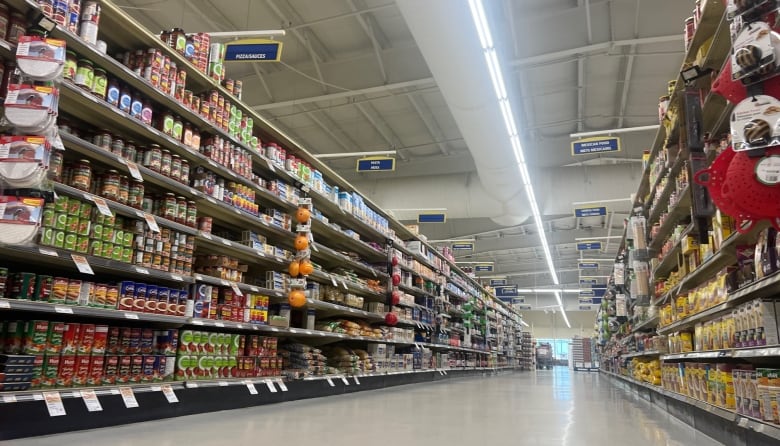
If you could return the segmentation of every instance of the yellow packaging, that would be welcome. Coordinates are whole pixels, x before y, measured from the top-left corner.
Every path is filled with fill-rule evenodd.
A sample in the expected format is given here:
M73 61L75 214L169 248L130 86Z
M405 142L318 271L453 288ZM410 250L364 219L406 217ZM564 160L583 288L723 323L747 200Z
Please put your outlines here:
M690 332L680 332L680 352L682 353L693 352L693 347L692 336Z
M683 318L687 317L688 313L687 314L688 300L687 295L682 295L677 297L676 302L675 310L676 312L677 320L683 319Z
M713 321L711 331L712 346L711 350L719 350L723 348L722 345L721 326L723 325L720 318Z

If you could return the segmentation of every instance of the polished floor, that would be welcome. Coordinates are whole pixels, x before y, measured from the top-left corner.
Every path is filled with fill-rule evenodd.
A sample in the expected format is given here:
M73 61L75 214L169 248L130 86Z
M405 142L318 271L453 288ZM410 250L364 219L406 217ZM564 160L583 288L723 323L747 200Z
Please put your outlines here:
M156 446L255 445L259 444L345 446L386 445L460 445L597 446L626 444L632 446L716 446L721 445L644 401L611 385L608 379L595 373L571 372L564 367L546 371L506 374L494 377L462 379L427 385L412 385L377 391L208 414L53 436L11 441L2 444L18 446L56 446L107 444L114 446L152 445Z

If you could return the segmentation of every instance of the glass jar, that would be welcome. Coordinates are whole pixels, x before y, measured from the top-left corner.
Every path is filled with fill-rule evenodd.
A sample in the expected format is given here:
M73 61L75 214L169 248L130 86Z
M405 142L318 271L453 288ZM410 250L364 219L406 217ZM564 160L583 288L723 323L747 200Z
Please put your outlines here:
M156 172L160 172L162 159L162 151L159 145L151 145L145 153L143 165L148 168Z
M120 175L118 171L112 169L104 173L100 178L100 187L98 195L110 200L118 201L120 181Z
M94 65L90 60L86 59L80 59L78 62L77 71L74 79L74 83L78 86L91 92L93 86L94 80Z
M129 196L130 180L128 176L122 175L120 178L120 184L119 188L118 201L120 204L127 205L129 201Z
M93 83L91 91L94 95L104 100L106 97L108 86L108 79L107 74L105 70L101 68L94 68L94 76Z
M63 67L63 77L74 82L78 66L78 59L76 54L74 51L68 50L66 53L66 58Z
M192 140L193 132L192 127L190 123L185 123L184 126L182 140L183 144L189 147L193 146L192 145Z
M102 149L109 151L111 150L112 138L111 133L106 130L104 130L97 134L96 134L93 140L94 145L98 146Z
M167 135L171 136L173 135L174 119L173 115L169 112L166 112L163 116L161 121L162 125L161 131Z
M176 116L174 120L174 123L172 131L172 137L177 140L180 141L182 140L183 132L183 123L181 117L177 116Z
M197 210L195 201L187 201L187 208L186 225L192 227L197 227Z
M63 160L63 151L59 150L53 150L50 152L49 167L47 174L48 178L56 182L61 182L62 178Z
M128 200L128 205L132 207L137 209L141 209L143 205L143 201L145 189L143 182L135 181L131 181L129 189Z
M127 86L122 86L120 90L119 101L118 107L122 111L129 114L132 104L132 98L130 90Z
M116 155L118 156L122 156L124 148L125 145L123 140L119 138L114 138L111 142L111 152Z
M123 159L134 161L136 158L137 152L134 141L128 141L123 147L121 155Z
M130 115L135 118L141 120L142 118L143 106L143 102L138 92L134 92L132 96L130 111Z
M140 118L142 122L148 125L151 125L153 120L153 114L151 102L148 100L144 100L142 105L141 118Z
M181 181L181 173L182 161L180 155L172 154L170 174L169 176L173 179L177 181Z
M170 150L162 150L160 169L160 173L165 176L169 177L171 173L172 157Z
M10 43L14 45L18 44L20 37L24 35L27 25L24 15L20 13L14 12L10 16L8 27L8 31L6 36L6 40Z
M91 164L89 160L82 159L74 165L71 171L71 178L70 185L75 188L87 192L90 190L92 178Z
M8 27L10 20L10 12L9 8L6 4L0 3L0 39L6 40L7 36Z
M175 195L172 193L166 193L163 200L162 207L162 216L167 219L171 220L175 220L178 212L177 209L177 201Z
M115 107L119 107L120 93L121 93L120 88L119 81L115 78L110 78L108 81L108 86L106 96L106 101Z
M190 167L189 164L188 160L182 158L181 163L181 172L180 179L179 181L184 184L189 184Z
M187 215L188 203L185 197L179 196L177 199L177 215L175 221L178 223L182 224L186 223L187 219Z

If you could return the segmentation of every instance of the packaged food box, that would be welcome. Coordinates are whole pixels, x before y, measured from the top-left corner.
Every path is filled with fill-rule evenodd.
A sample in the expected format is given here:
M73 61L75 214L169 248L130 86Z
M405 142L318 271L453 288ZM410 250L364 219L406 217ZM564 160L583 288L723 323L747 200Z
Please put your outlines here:
M136 284L132 281L124 281L119 283L119 293L118 310L131 311L135 308L133 304L136 296L135 291Z
M60 359L59 368L56 381L56 387L73 387L73 380L76 370L76 355L62 355Z
M24 325L24 343L23 352L29 354L41 354L47 351L47 341L49 330L49 322L42 320L32 320L26 322ZM19 324L15 326L16 329L23 324L20 322L10 322L8 326L9 330L6 337L6 342L8 342L12 339L8 335L15 335L15 333L11 333L11 324ZM21 342L21 338L19 338L19 342Z
M29 382L25 383L0 383L0 391L22 391L30 389L32 383Z
M132 382L132 360L133 356L125 355L119 357L119 361L118 370L116 378L116 383L126 384Z
M80 336L81 324L69 322L64 324L64 329L62 337L62 341L61 354L66 355L76 355Z
M110 354L118 354L121 349L121 327L112 327L108 327L107 332L105 353ZM96 328L96 339L99 333L99 332ZM93 346L93 352L95 352L95 348Z
M162 355L176 355L178 344L178 330L172 329L170 330L161 330L156 332L155 353Z
M144 365L144 356L140 355L133 355L131 358L130 382L134 383L138 383L142 382L143 369Z
M153 329L149 328L150 329L142 329L140 342L139 353L148 355L153 353L155 344L155 333Z
M10 383L27 382L31 382L33 378L33 372L27 373L8 373L0 372L0 383Z
M91 357L88 355L76 355L75 368L72 385L75 387L84 386L88 385L89 373L90 369Z
M80 355L88 355L92 353L92 350L95 339L95 334L96 326L93 324L81 324L79 332L78 339L76 343L77 347L75 352Z
M56 385L60 366L60 355L45 355L42 369L41 388L52 388Z
M141 349L142 332L143 332L141 328L130 328L130 334L129 343L127 353L130 354L136 354L140 353Z
M102 377L102 383L105 385L112 385L121 382L118 380L119 374L119 369L120 357L116 355L108 355L104 357L104 367ZM129 374L129 367L128 372Z
M155 381L155 374L159 367L158 357L154 355L143 355L142 358L142 366L140 376L140 382L144 383L151 382Z
M89 369L87 377L86 385L91 386L98 386L103 384L103 376L105 365L105 357L102 355L93 355L89 357Z
M142 312L146 312L146 305L148 289L148 285L143 283L135 283L135 291L133 303L133 311Z
M119 327L119 343L117 353L125 355L131 353L132 332L132 328L128 327ZM139 335L140 338L140 332Z
M56 354L60 353L62 348L63 336L65 329L65 322L59 322L49 321L48 326L46 347L45 354Z
M44 355L36 355L33 364L32 369L32 373L31 388L40 388L43 376Z

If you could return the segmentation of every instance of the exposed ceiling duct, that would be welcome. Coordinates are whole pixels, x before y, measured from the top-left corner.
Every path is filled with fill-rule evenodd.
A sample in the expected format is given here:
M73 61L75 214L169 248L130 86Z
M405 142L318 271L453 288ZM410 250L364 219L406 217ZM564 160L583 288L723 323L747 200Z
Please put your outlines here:
M503 128L503 117L494 93L489 72L481 59L482 49L477 39L454 39L444 37L463 35L463 25L473 23L467 2L399 0L397 4L428 65L469 148L474 160L481 184L499 205L495 207L501 215L490 215L491 220L499 224L509 226L522 223L532 214L522 186L512 148ZM387 202L377 197L377 201L390 207ZM444 188L439 182L441 177L437 177L437 187ZM425 189L425 195L431 193L431 189Z

